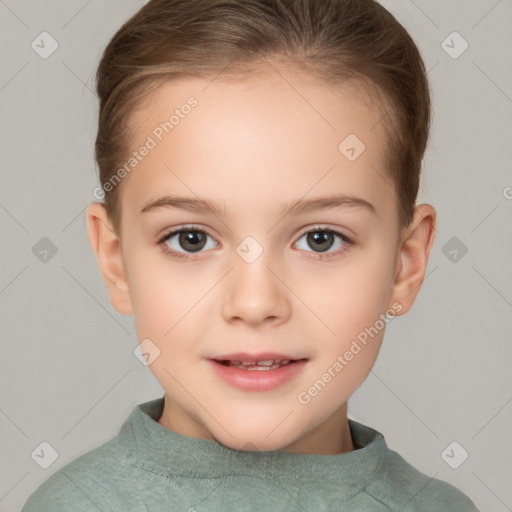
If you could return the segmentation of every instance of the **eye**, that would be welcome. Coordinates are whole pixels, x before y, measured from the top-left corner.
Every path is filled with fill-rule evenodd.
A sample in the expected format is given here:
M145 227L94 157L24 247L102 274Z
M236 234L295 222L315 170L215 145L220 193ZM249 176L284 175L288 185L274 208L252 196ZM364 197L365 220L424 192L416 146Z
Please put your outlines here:
M303 233L296 245L298 245L301 239L305 237L307 245L313 248L316 255L312 257L317 259L324 260L337 256L349 249L353 242L346 236L344 234L332 229L322 226L318 226ZM327 252L330 249L337 245L338 250ZM307 251L307 247L299 247L299 248ZM336 244L336 238L338 238L338 242Z
M207 238L214 239L205 231L195 226L183 226L163 236L158 242L164 252L174 259L181 260L192 259L194 253L198 253L205 249L216 247L219 245L215 242L208 247ZM304 232L303 232L299 240L295 245L299 246L300 239L305 238L306 244L313 248L314 256L308 256L314 259L325 260L338 256L347 250L353 245L352 241L342 233L324 226L319 226ZM331 249L337 245L338 250L327 252ZM307 248L299 247L299 249L309 252Z
M184 259L189 258L189 253L198 253L207 246L207 238L212 238L207 232L194 226L184 226L167 234L158 241L158 244L161 245L163 251L172 257L178 259ZM212 247L216 247L218 245L215 241ZM184 249L185 252L181 252L179 248Z

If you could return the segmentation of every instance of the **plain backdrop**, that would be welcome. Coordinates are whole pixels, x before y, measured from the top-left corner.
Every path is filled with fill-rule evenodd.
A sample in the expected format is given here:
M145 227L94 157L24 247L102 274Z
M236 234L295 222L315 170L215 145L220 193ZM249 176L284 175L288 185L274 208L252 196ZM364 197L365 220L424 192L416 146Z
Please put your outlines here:
M0 283L2 351L1 364L1 450L0 511L16 511L42 482L64 465L116 435L123 422L137 404L163 395L162 387L132 353L137 345L133 319L119 314L112 308L86 233L85 209L98 182L93 153L98 108L93 79L102 49L125 20L145 3L137 0L15 0L0 0L2 61L0 80L2 179L0 205L2 260ZM389 323L379 358L371 374L350 400L348 415L384 433L390 447L427 475L450 482L470 496L481 511L512 511L512 371L512 227L512 0L385 0L384 4L412 34L424 57L432 87L434 118L419 200L433 205L438 211L438 231L423 287L410 313ZM45 441L59 454L50 467L42 468L34 455Z

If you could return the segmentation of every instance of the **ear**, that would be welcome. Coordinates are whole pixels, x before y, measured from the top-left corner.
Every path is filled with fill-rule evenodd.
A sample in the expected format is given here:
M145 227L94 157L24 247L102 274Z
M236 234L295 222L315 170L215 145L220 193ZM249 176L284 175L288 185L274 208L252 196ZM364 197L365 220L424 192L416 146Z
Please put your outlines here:
M435 238L436 218L436 211L431 205L423 204L416 207L413 219L410 225L403 229L401 235L401 246L397 255L397 261L395 279L393 284L389 306L397 302L403 307L396 315L403 315L410 309L421 287L425 274L429 255Z
M133 313L131 300L121 248L121 242L114 230L105 208L103 204L95 202L89 205L87 209L87 227L89 240L94 251L105 282L106 283L112 306L121 314L130 315Z

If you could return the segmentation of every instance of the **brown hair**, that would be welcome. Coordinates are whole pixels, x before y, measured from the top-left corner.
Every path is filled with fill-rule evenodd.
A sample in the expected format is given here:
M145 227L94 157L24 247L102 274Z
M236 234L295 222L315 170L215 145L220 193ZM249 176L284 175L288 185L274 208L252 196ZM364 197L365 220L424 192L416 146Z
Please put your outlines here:
M406 227L412 219L419 186L421 163L428 139L430 124L430 99L428 82L423 61L413 40L399 22L375 0L151 0L118 30L105 49L97 70L96 85L99 98L99 126L95 146L95 154L102 184L109 182L127 154L130 135L127 121L130 115L146 97L165 81L187 77L215 77L221 72L241 75L256 67L262 59L273 58L293 65L315 77L333 84L348 80L357 81L381 100L381 106L387 105L388 167L385 171L390 176L398 198L399 222ZM104 203L115 230L120 235L120 185L104 188Z

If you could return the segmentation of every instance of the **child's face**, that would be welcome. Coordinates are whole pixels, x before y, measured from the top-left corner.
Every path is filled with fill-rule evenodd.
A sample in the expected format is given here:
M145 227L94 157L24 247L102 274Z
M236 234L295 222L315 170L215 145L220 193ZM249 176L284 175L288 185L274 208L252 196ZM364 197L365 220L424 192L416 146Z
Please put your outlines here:
M396 196L385 171L385 122L376 106L369 106L350 90L339 91L287 71L287 82L277 74L252 78L243 83L191 79L165 84L130 120L135 136L134 152L151 137L156 144L122 183L122 261L127 279L126 289L118 282L111 292L112 303L121 313L134 314L139 342L148 338L161 352L149 367L167 394L161 423L184 435L213 439L233 448L242 448L251 442L259 450L322 451L322 440L346 429L346 403L371 370L382 343L386 311L398 315L407 311L415 298L414 282L394 282L403 266ZM227 369L211 360L242 352L253 355L271 352L306 361L281 370ZM333 196L354 196L373 205L347 204L284 215L291 203ZM147 205L168 196L215 202L221 209L217 214L161 206L141 212ZM159 141L154 130L193 96L198 101L194 108L181 110L179 123ZM352 162L337 148L350 134L355 134L367 148ZM243 385L227 381L221 375L230 372L248 380ZM187 233L178 234L158 245L163 236L186 225ZM284 380L272 388L271 375L282 375ZM335 230L353 242L325 233L325 229ZM162 249L189 256L178 260ZM361 149L352 142L355 157ZM333 257L321 262L322 253ZM192 231L201 228L207 235Z

